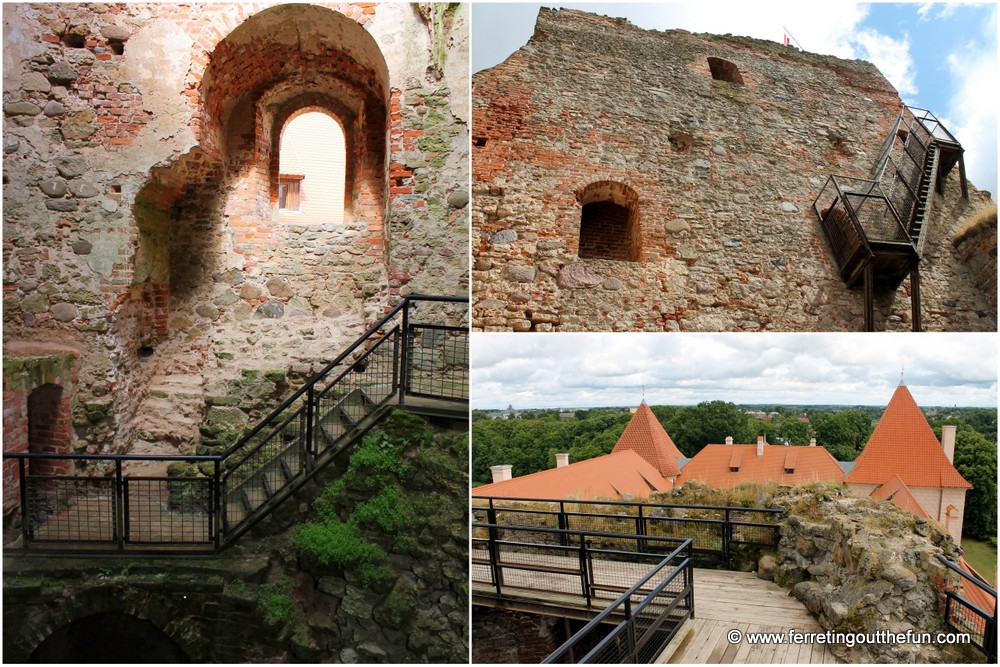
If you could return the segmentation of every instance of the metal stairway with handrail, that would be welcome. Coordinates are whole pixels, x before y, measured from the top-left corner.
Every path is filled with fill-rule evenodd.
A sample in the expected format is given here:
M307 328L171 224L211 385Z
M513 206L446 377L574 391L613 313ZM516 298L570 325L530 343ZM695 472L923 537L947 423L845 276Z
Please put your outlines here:
M468 297L410 295L223 453L214 455L171 455L4 453L3 459L15 461L21 526L17 540L4 546L8 552L125 552L130 555L165 552L214 553L233 543L355 443L393 409L400 408L428 416L466 418L468 414ZM134 475L135 467L152 463L186 463L188 472L181 475ZM32 466L41 460L60 461L67 474L51 475L32 474Z
M963 197L968 198L968 192L962 146L930 111L903 105L891 128L870 180L831 174L812 206L819 219L830 244L840 274L850 289L864 285L865 331L874 331L874 291L876 287L895 290L909 275L913 331L921 331L919 266L928 235L926 229L935 194L943 193L944 182L953 167L958 163Z

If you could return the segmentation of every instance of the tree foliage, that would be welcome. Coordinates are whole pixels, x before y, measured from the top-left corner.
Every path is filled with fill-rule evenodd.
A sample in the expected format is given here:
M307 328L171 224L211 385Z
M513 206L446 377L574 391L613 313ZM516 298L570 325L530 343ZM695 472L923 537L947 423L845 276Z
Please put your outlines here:
M859 455L872 432L871 420L868 414L857 410L823 413L812 423L815 431L818 444L824 447L839 461L852 461Z
M949 419L945 421L957 424L954 464L959 473L974 487L967 492L964 514L963 535L983 540L997 539L997 471L998 461L997 444L990 441L969 424L955 419ZM934 429L940 440L940 424L935 424Z

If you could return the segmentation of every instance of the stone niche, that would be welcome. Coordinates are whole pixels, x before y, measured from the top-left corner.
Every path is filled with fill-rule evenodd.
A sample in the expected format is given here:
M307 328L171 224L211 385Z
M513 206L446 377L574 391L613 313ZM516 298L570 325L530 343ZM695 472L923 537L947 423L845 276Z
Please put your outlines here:
M331 360L406 293L461 294L468 286L468 8L461 5L283 3L266 7L247 3L167 4L19 4L4 8L4 340L60 340L80 348L74 424L78 440L95 451L129 451L138 438L144 452L158 451L162 435L181 451L193 451L208 396L219 396L245 370L294 376ZM297 221L279 216L280 147L287 122L310 110L332 117L344 132L342 219ZM183 416L181 433L168 433L173 414ZM157 423L146 423L142 415L156 413ZM252 419L269 408L256 406Z

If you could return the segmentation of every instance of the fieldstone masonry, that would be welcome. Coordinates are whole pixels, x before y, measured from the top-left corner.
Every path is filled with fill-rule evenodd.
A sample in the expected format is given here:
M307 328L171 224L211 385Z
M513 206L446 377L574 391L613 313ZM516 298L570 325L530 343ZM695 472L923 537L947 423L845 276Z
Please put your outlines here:
M5 347L19 340L67 345L79 351L78 382L73 389L73 451L127 451L139 437L142 451L194 452L208 397L246 370L294 375L330 359L406 293L463 293L467 290L468 150L468 9L460 5L212 3L208 4L24 4L4 7L4 160L3 315ZM330 114L344 127L347 144L345 224L287 224L277 219L277 159L283 122L305 109ZM94 402L104 406L83 420L75 417ZM171 410L180 415L171 433Z
M541 9L533 38L502 64L473 76L473 316L478 331L730 331L851 331L863 328L863 294L846 289L811 205L830 173L868 178L902 102L897 93L872 64L816 55L771 42L739 37L642 30L622 20L575 11ZM955 169L934 205L920 275L925 330L996 330L996 308L983 293L982 278L996 274L995 258L980 264L960 254L951 243L952 235L989 203L989 194L970 188L970 199L962 199ZM876 294L876 329L910 330L908 279L894 293ZM605 201L628 210L603 224L617 229L616 242L588 233L584 206Z

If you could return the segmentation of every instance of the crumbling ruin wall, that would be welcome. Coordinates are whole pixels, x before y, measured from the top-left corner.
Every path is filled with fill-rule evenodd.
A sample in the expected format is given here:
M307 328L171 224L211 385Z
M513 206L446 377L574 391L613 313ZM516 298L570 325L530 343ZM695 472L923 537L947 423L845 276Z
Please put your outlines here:
M791 589L791 593L809 609L824 629L836 632L869 633L884 631L897 633L948 632L943 621L943 590L962 590L963 582L937 559L940 554L957 563L962 551L938 523L919 518L888 502L850 496L840 487L815 485L773 496L773 505L787 509L788 515L782 523L778 552L761 559L758 575ZM939 644L856 644L852 646L830 646L845 662L974 662L980 660L972 646Z
M462 293L467 287L468 134L467 9L458 5L210 3L206 4L24 4L4 5L4 242L4 340L62 343L81 350L75 405L98 399L108 407L106 420L74 419L75 449L122 451L137 433L152 442L183 431L181 449L190 449L205 408L203 397L220 391L243 370L269 371L302 381L316 365L329 360L406 293ZM347 217L344 224L294 225L277 221L277 155L283 121L306 106L334 115L349 137ZM156 426L132 419L136 413L165 412ZM140 408L154 397L168 402ZM171 423L178 402L186 404Z
M476 330L531 331L622 330L670 331L859 330L863 327L863 292L848 290L840 276L812 206L830 173L869 178L901 103L898 94L872 64L812 54L772 42L738 37L641 30L625 21L576 11L541 9L533 38L503 63L473 76L473 313ZM920 272L924 330L996 330L996 313L949 241L963 218L986 205L988 196L971 188L969 201L961 199L957 168L948 176L943 197L937 197ZM603 198L630 210L628 236L638 235L640 246L631 261L622 253L597 256L581 239L581 215L594 184L615 184L623 194ZM907 330L911 327L908 279L893 293L876 295L876 329Z

